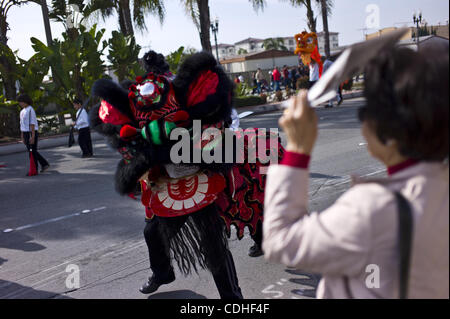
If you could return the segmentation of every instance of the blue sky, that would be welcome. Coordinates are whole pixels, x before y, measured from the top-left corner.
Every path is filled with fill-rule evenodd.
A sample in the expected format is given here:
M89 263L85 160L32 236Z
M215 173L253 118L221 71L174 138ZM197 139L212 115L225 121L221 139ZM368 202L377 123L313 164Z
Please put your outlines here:
M219 17L219 27L218 42L232 44L248 37L263 38L282 36L292 36L306 28L306 10L302 8L292 8L287 1L277 0L267 0L267 5L264 11L255 12L248 0L210 0L210 10L212 18ZM431 24L446 24L448 20L449 0L334 0L334 7L332 15L329 19L329 25L330 31L339 32L339 42L341 46L363 40L363 30L367 18L366 7L372 4L377 5L379 9L380 27L412 25L412 15L415 10L421 10L425 19ZM201 48L197 29L189 18L180 4L180 0L165 0L166 16L164 23L160 24L159 19L151 15L147 17L148 31L142 34L136 31L137 42L144 47L141 51L141 57L149 48L167 55L182 45L186 47ZM19 56L28 59L34 52L31 46L30 37L35 37L46 43L41 10L37 4L28 4L10 9L8 20L10 27L8 43L13 50L19 50ZM112 31L118 29L117 18L109 18L106 22L98 21L99 27L106 28L104 39L109 38ZM61 23L51 22L53 38L58 37L64 29ZM318 17L318 31L322 31L322 24L317 7L315 13ZM376 31L372 29L367 32Z

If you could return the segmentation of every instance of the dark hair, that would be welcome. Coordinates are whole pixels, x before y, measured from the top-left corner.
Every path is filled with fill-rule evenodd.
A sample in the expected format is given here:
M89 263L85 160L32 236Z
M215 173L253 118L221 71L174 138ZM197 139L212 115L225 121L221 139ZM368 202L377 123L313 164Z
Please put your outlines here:
M83 103L81 99L77 98L74 98L73 101L74 104L78 104L82 105L82 103Z
M18 96L17 101L19 102L23 102L29 105L32 105L33 103L32 99L26 94L22 94Z
M427 47L427 50L417 52L406 48L397 48L389 52L385 52L370 62L365 71L365 85L364 94L368 104L361 110L359 115L361 120L368 120L375 130L377 136L383 144L389 139L395 139L399 146L399 152L406 157L419 160L432 161L440 161L448 158L449 148L449 127L448 123L449 111L449 95L448 91L449 79L449 62L448 49Z

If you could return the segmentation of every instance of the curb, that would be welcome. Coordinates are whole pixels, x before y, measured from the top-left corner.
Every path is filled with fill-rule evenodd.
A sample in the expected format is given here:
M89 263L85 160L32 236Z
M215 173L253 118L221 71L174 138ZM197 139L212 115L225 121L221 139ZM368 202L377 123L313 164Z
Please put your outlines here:
M247 111L251 111L254 113L250 116L262 114L275 111L283 110L282 106L280 105L284 102L277 102L270 104L266 104L254 106L245 107L241 107L237 109L238 113L242 113ZM344 100L363 97L363 92L361 91L355 91L357 92L347 93L343 94L343 98Z

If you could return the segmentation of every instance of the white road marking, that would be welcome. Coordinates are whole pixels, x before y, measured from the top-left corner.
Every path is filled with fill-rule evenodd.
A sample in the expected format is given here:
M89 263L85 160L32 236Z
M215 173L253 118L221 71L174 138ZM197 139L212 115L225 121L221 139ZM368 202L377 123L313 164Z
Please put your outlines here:
M86 214L91 212L89 209L85 209L87 210L83 210L80 214L80 212L68 215L53 218L39 222L22 226L18 227L14 229L10 228L3 230L4 233L9 233L14 231L18 231L38 226L58 221L67 219L73 217L78 216L82 214ZM96 208L92 210L93 213L94 212L102 210L107 208L104 206L102 207Z

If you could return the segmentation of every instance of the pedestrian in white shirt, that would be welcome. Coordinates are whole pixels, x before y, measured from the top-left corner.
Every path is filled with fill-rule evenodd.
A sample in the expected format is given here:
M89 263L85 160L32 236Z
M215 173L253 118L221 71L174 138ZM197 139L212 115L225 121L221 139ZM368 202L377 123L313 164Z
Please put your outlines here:
M309 65L309 76L310 88L319 80L320 76L319 64L314 60L311 59L311 63Z
M87 158L93 156L93 152L92 143L89 125L89 119L87 111L82 107L82 101L76 97L73 102L73 107L77 110L76 117L76 121L73 125L78 131L78 142L80 147L82 151L82 158Z
M23 94L18 97L17 101L22 109L20 113L20 123L21 137L22 141L26 146L28 150L32 150L33 157L35 162L36 170L38 169L38 164L42 165L41 166L41 173L48 169L50 165L44 157L37 151L38 143L38 124L35 111L31 105L33 104L32 100L27 94Z

